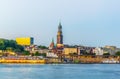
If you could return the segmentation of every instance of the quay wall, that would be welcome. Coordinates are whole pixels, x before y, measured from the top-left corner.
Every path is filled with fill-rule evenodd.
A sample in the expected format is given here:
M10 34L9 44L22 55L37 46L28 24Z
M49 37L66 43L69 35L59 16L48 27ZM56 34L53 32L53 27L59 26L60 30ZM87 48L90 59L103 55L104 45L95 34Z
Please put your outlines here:
M67 55L63 55L58 58L49 58L47 61L47 63L72 63L70 64L75 63L99 63L97 64L102 63L105 61L112 61L111 64L113 61L113 64L115 60L117 63L120 63L120 57L118 56L71 56Z
M41 64L45 64L46 62L46 60L45 59L37 60L12 60L2 59L1 61L0 59L0 63L30 63L30 64L34 63L32 64L36 63Z

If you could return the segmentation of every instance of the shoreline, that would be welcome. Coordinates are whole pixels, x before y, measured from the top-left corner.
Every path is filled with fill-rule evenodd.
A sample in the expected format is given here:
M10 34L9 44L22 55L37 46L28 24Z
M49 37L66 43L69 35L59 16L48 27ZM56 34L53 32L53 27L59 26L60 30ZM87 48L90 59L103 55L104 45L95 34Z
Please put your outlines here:
M1 64L37 64L42 65L43 64L43 65L56 64L60 65L65 64L63 65L71 64L69 65L76 64L120 64L120 63L40 63L36 62L35 63L31 62L27 63L20 62L22 63L10 62L4 62L0 63Z
M7 63L16 64L23 64L21 63L26 64L120 64L120 57L115 57L111 56L107 58L106 58L99 56L94 57L90 56L80 56L66 57L60 58L62 57L58 58L42 58L38 56L32 56L34 57L30 56L10 56L6 57L1 57L0 60L0 64L6 63L7 65Z

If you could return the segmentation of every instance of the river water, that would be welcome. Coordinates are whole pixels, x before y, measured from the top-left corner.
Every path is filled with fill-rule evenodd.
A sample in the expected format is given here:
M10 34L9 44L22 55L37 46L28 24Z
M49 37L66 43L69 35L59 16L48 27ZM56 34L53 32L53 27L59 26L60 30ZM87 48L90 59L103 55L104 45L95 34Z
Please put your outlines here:
M47 65L42 65L20 64L0 64L0 79L120 79L120 64L73 64L51 65L53 64Z

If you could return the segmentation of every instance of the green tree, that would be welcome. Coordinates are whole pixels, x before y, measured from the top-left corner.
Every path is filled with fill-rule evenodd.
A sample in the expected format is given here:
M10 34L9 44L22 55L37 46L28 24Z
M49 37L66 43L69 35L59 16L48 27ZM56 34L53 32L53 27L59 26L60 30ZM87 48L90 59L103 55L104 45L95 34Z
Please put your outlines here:
M16 45L15 49L14 50L14 51L19 52L20 52L24 51L24 47L20 45Z
M41 49L48 49L48 47L40 45L41 46L37 46Z
M13 51L13 48L11 47L6 47L6 50L9 51Z
M105 55L109 56L111 54L109 53L105 53L102 55Z
M78 60L74 60L74 64L79 64L81 62Z
M41 53L40 56L46 57L46 53Z
M120 51L117 51L116 54L118 56L120 56Z
M24 51L24 47L19 45L17 45L16 41L12 40L2 39L0 39L0 50L8 50L16 52L20 52Z
M40 54L37 50L37 52L35 52L34 56L40 56Z
M5 40L4 39L0 39L0 50L5 50L6 49L5 46Z
M26 55L30 55L30 52L28 51L24 51L23 54Z

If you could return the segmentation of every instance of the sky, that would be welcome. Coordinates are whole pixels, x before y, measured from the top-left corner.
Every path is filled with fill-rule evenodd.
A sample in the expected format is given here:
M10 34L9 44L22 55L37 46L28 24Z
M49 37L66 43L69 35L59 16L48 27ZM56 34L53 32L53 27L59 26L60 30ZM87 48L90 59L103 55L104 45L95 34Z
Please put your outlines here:
M79 45L94 46L98 47L107 45L111 45L115 46L120 47L120 0L0 0L0 38L10 39L14 39L17 37L34 37L35 43L35 44L40 45L44 45L48 46L51 42L51 41L53 37L56 42L56 36L59 22L61 22L63 29L64 40L64 44L75 45Z

